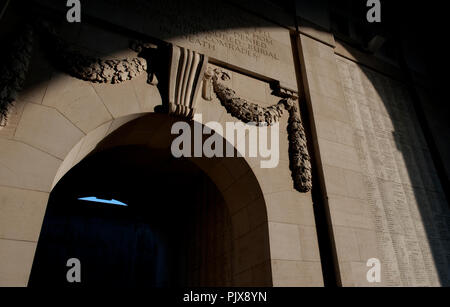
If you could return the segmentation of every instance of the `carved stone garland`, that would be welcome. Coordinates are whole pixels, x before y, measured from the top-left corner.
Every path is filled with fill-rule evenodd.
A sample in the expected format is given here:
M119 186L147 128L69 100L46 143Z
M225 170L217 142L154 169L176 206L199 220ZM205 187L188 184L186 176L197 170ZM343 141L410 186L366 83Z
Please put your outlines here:
M31 56L34 34L33 28L27 25L22 33L12 45L11 52L5 64L0 71L0 127L6 126L8 114L11 106L12 106L17 98L18 93L24 85L29 66Z
M228 74L219 69L210 70L205 73L204 95L207 100L211 99L207 83L211 81L214 92L221 103L231 115L244 122L267 123L269 126L277 122L283 113L283 109L287 110L289 114L288 128L289 142L290 170L291 170L295 188L301 192L307 192L311 190L312 186L311 164L307 146L306 136L298 107L298 99L288 98L284 98L276 105L267 107L263 107L236 96L236 92L227 86L222 82L230 78Z
M289 114L288 128L289 144L290 168L294 182L294 185L297 190L301 192L309 192L312 188L312 178L310 157L308 151L305 131L303 125L298 107L298 100L288 99L283 100L284 107L288 110Z
M1 69L0 74L0 126L5 126L10 108L17 98L17 94L23 87L30 62L34 33L37 32L46 43L44 45L49 46L50 59L61 69L74 77L87 81L99 83L106 83L117 84L134 78L147 71L147 63L145 59L137 57L122 59L105 60L84 55L77 51L71 49L69 45L60 37L57 34L53 27L48 23L42 21L37 23L34 28L30 25L26 26L24 31L12 45L9 58Z
M106 60L84 55L77 51L71 49L69 45L62 39L48 23L40 22L39 28L43 38L48 41L48 45L53 47L50 51L54 60L59 67L74 77L87 81L98 83L104 83L117 84L134 78L147 71L147 63L145 59L138 57L119 59Z

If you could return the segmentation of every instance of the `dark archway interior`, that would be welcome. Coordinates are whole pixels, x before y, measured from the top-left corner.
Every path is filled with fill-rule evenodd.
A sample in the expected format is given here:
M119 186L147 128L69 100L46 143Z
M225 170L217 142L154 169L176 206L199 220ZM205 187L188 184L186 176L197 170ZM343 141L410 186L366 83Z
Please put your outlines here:
M136 146L124 146L97 153L85 159L73 169L60 181L51 194L32 269L29 286L34 287L61 286L152 287L203 286L226 286L231 282L231 270L230 255L232 249L230 219L222 197L210 179L192 163L186 160L176 160L157 150ZM66 265L69 258L78 258L81 263L81 283L67 283L66 274L69 269ZM107 200L115 199L129 206L82 201L78 198L92 196Z

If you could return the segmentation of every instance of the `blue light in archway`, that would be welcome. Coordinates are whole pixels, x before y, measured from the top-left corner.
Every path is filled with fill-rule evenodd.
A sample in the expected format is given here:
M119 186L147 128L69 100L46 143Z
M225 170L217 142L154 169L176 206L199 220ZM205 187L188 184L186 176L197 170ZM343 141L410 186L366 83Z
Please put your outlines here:
M100 199L96 197L85 197L83 198L78 198L78 200L93 202L109 204L123 206L128 206L128 205L124 203L113 199L109 200Z

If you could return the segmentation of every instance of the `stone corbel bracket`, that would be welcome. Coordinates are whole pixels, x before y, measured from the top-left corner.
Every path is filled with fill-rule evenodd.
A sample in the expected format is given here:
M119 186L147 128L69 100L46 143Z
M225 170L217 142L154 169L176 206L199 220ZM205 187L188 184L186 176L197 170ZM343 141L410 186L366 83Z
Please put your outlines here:
M172 45L171 50L169 78L169 91L168 95L169 113L174 115L181 116L192 119L195 112L195 106L197 98L208 62L208 57L204 55L188 49Z
M254 122L260 124L265 123L269 126L277 122L283 114L283 110L287 110L289 114L288 128L289 142L290 169L292 174L295 189L305 193L310 191L312 187L312 181L310 157L308 152L306 136L298 106L298 97L295 92L282 88L278 85L273 93L282 98L277 105L266 107L262 107L237 96L236 92L227 86L224 82L230 79L229 75L220 69L209 69L205 74L203 90L203 98L208 101L212 101L212 90L221 103L232 116L244 122Z

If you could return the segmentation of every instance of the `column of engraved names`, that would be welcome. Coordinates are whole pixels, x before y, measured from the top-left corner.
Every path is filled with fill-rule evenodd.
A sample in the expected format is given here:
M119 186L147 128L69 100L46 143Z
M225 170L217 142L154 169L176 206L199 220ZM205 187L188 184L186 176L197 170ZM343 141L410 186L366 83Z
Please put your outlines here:
M380 80L371 75L370 82L363 77L370 75L367 71L358 76L359 70L355 70L352 74L355 83L353 87L358 92L363 88L364 92L358 106L367 104L370 108L364 106L360 108L364 118L371 124L366 125L370 131L365 134L376 140L369 145L371 157L367 162L367 153L362 153L361 158L366 160L366 164L372 160L382 166L377 169L376 180L383 197L383 204L388 206L383 210L387 211L387 218L389 222L389 234L393 237L396 254L396 258L401 261L403 284L424 285L428 282L429 271L421 252L423 249L420 245L417 234L411 231L414 224L410 208L410 201L407 201L406 193L398 177L409 178L403 173L407 173L406 167L398 167L394 158L396 145L391 136L388 132L393 131L393 125L389 117L392 112L387 110L393 106L386 106L386 101L390 104L404 103L395 97L396 101L389 97L396 96L401 88L396 84L380 85ZM402 140L411 140L408 129L414 125L409 124L405 130L400 127L400 131L404 131ZM376 82L377 92L382 93L378 96L371 84ZM381 243L390 242L385 234ZM369 189L369 203L372 197ZM360 78L365 82L363 87ZM354 105L350 110L356 110ZM405 118L412 118L408 114ZM381 225L377 222L377 227ZM367 100L371 101L370 105Z
M436 219L439 219L439 210L436 210L436 202L431 191L435 189L431 184L430 174L435 173L434 167L427 163L425 157L428 150L423 135L420 130L416 115L413 109L411 101L406 89L403 87L396 87L395 98L397 107L395 110L394 116L399 120L399 127L403 128L403 135L400 135L398 142L404 161L406 173L410 180L404 179L403 184L405 190L411 189L414 194L415 201L411 201L410 205L411 211L420 210L421 219L415 219L416 227L418 234L419 244L425 264L424 265L430 284L435 284L438 277L437 272L445 270L448 272L448 262L445 255L447 246L443 245L442 232L438 231ZM441 278L441 282L448 283L448 277ZM448 226L443 229L448 232ZM424 226L416 226L421 223Z
M390 151L389 158L394 164L397 171L397 175L391 183L391 187L387 187L392 190L394 205L393 209L397 212L399 219L396 223L400 229L393 235L395 243L399 252L399 257L403 257L400 253L406 251L404 266L409 266L404 268L403 277L407 285L420 286L424 286L431 283L427 276L425 268L425 263L419 243L419 237L416 230L415 223L411 209L411 205L408 201L401 177L400 170L404 165L398 165L395 159L396 151L395 141L392 135L389 135ZM393 84L391 79L373 74L372 79L378 91L381 93L379 103L387 106L388 113L395 114L395 110L399 110L404 116L401 117L393 116L393 127L398 127L402 134L400 139L407 141L411 139L411 135L408 125L404 120L411 119L406 112L405 102L397 96L401 88L401 84Z
M447 203L440 183L437 177L437 173L427 146L424 136L422 132L409 96L405 88L400 94L404 100L409 101L408 107L408 111L414 119L411 123L410 128L415 137L415 142L411 145L414 149L414 156L422 184L419 188L416 188L422 195L427 194L427 199L424 216L426 214L429 223L431 222L432 226L428 224L431 229L430 233L432 233L434 238L431 243L431 247L435 256L435 263L437 263L441 283L450 287L450 210Z
M416 226L416 232L418 236L418 242L424 262L424 266L430 285L436 285L438 275L435 266L433 262L439 258L440 250L437 254L433 243L428 243L427 236L427 229L431 230L433 227L431 207L428 197L418 197L419 194L426 195L425 187L430 181L427 176L429 167L425 161L423 152L426 150L426 144L423 135L419 129L417 118L412 108L412 104L406 89L403 87L396 87L395 98L398 105L396 116L402 123L401 127L405 127L406 138L400 138L399 143L402 151L399 153L405 157L405 169L410 180L403 181L404 190L409 192L410 208L412 212L416 211L415 215L419 214L420 217L414 219ZM430 233L436 233L433 229ZM435 259L432 258L435 253Z
M396 259L394 253L392 241L388 227L386 215L378 185L376 174L376 170L373 163L373 159L370 158L370 146L372 145L368 140L367 132L364 128L363 118L360 106L362 105L362 84L357 82L356 75L356 65L343 60L339 58L338 65L344 87L347 109L349 111L354 132L354 139L363 173L366 179L367 191L367 197L370 211L376 230L376 242L377 250L382 261L382 280L384 285L391 286L401 285L400 280L400 275Z

